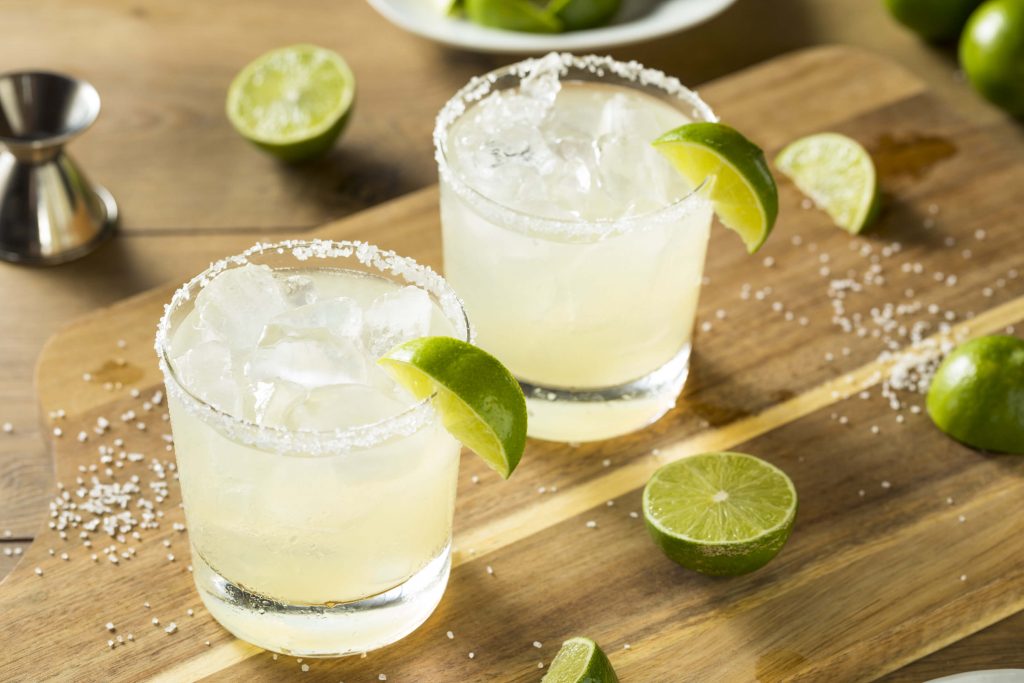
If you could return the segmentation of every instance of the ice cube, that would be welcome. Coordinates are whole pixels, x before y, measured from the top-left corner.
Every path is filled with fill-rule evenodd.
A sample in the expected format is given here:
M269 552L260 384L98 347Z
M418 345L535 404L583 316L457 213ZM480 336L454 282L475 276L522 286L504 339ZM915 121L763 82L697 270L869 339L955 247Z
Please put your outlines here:
M287 426L293 429L320 431L326 431L370 424L398 414L409 407L392 394L372 387L361 385L346 384L319 387L310 391L307 398L295 405L289 413Z
M246 367L246 373L251 381L277 382L283 380L309 389L332 384L364 384L369 380L371 366L376 365L359 340L348 338L317 338L289 336L267 345L260 345L252 354Z
M269 346L286 337L316 337L322 339L327 335L338 337L358 338L362 330L362 308L352 299L342 298L322 300L295 308L274 316L268 323L260 339L260 345ZM324 333L317 336L318 329Z
M172 365L175 373L182 385L191 393L219 410L235 415L239 415L243 404L242 389L236 379L231 350L224 344L212 341L199 344L191 348L173 360Z
M283 289L268 266L248 264L227 270L216 276L196 297L195 307L200 321L199 328L205 339L220 341L237 350L252 348L258 341L265 325L272 317L286 310L288 306Z
M287 381L269 382L259 381L254 384L253 388L255 421L259 424L267 426L281 427L286 426L288 417L293 408L307 398L307 391L302 387Z
M433 312L433 304L428 293L424 290L414 286L406 286L399 290L387 293L376 298L364 313L364 338L366 346L375 357L380 357L396 345L428 334Z
M318 294L315 288L314 281L310 277L302 275L291 275L284 278L281 282L285 295L286 299L291 306L299 307L312 304L318 300Z

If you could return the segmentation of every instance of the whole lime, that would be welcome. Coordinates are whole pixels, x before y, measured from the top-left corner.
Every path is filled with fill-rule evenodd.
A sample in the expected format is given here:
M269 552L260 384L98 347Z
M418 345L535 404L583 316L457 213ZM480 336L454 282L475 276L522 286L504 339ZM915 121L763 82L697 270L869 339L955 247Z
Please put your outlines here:
M974 88L990 101L1016 116L1024 116L1024 0L987 0L971 16L961 37L959 48L960 62Z
M889 12L900 22L926 39L935 41L950 40L956 38L973 10L980 4L982 0L884 0Z
M1024 339L1008 336L989 336L972 340L954 349L937 368L927 396L927 411L938 428L959 441L979 449L1024 455Z

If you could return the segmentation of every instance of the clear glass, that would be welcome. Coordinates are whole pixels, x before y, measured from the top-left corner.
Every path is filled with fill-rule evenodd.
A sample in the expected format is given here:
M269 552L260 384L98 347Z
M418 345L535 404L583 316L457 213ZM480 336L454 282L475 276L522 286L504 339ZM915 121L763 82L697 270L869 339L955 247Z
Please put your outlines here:
M597 188L574 199L580 206L551 210L553 201L505 200L480 189L479 173L467 171L455 150L455 135L472 135L463 120L491 94L517 90L537 71L540 60L529 59L472 80L440 112L433 137L440 178L440 208L443 229L445 276L462 298L478 332L478 343L499 358L519 379L527 396L531 437L570 442L605 439L650 425L673 406L686 378L691 341L712 214L702 185L663 205L638 213L635 205L616 207L614 193ZM652 126L667 126L656 135L687 122L715 120L712 111L692 92L661 72L601 57L545 56L548 67L557 58L563 90L579 100L572 122L593 114L585 110L615 96L631 104L637 117L652 116ZM624 173L647 171L625 162ZM587 218L597 210L601 218Z
M197 293L223 271L253 262L299 274L315 269L325 277L350 277L356 286L370 274L377 288L413 284L427 291L451 335L469 341L472 334L461 304L447 284L432 270L367 244L317 241L261 245L214 265L176 292L159 325L156 346L166 385L180 481L192 551L193 575L199 594L212 615L233 634L261 647L292 655L325 657L365 652L392 643L414 630L431 614L443 594L449 574L451 534L460 446L444 429L433 407L433 396L381 421L326 432L268 427L222 412L195 396L180 381L169 350L178 344L175 335L193 309ZM330 410L360 409L340 402Z

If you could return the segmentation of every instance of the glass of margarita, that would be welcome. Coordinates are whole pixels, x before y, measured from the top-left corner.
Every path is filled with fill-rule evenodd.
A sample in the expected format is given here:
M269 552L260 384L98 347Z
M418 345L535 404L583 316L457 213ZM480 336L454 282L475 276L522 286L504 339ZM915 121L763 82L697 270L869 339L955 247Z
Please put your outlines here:
M605 439L642 428L672 408L685 381L712 213L703 185L693 186L650 144L662 134L688 122L714 121L713 112L697 95L661 72L606 57L554 54L527 60L473 79L447 103L438 116L434 137L440 180L445 276L464 301L478 333L478 344L498 357L519 379L527 398L531 437L569 442Z
M376 359L397 344L420 337L442 335L469 341L469 324L457 296L434 271L365 243L314 241L258 245L240 255L216 263L176 292L159 325L156 346L166 385L197 588L210 613L236 636L270 650L301 656L334 656L363 652L394 642L420 625L437 606L447 582L460 445L443 427L430 398L418 401L378 366Z

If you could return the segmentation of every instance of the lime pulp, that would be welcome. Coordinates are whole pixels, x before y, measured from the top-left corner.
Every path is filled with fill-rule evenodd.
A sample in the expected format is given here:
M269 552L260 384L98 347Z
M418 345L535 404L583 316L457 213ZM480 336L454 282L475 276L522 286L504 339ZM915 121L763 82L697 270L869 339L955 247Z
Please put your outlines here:
M606 655L594 641L585 637L575 637L565 641L542 679L542 683L618 683L618 679Z

